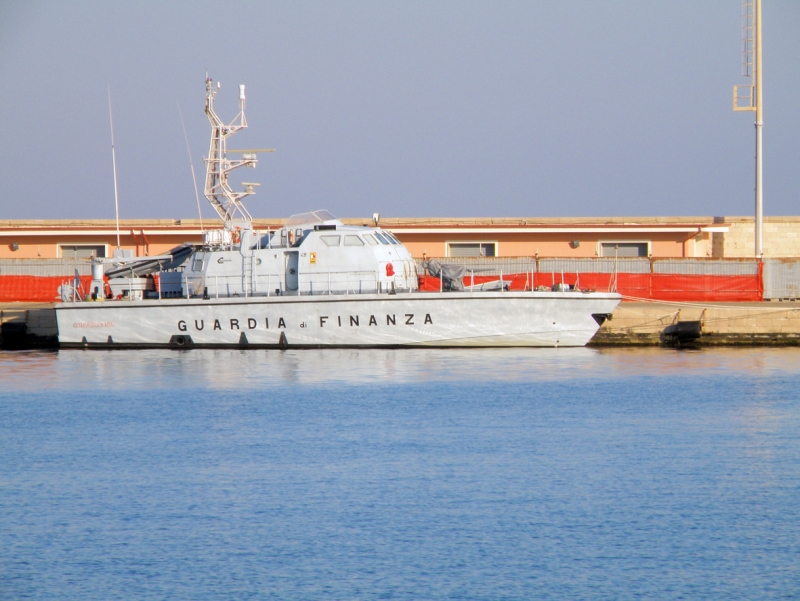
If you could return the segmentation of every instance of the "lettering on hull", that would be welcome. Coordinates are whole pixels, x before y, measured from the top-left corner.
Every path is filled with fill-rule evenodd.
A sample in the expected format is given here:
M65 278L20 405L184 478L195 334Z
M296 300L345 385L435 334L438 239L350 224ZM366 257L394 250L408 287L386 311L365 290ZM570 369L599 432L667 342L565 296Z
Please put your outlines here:
M351 327L372 326L380 326L384 321L377 316L373 314L367 316L353 315L345 316L343 321L342 316L319 316L319 328L328 327L337 324L339 328L346 324ZM244 319L237 318L219 319L213 319L213 330L223 330L222 324L229 325L229 330L240 330L245 327L250 330L260 329L258 325L258 320L252 317ZM205 327L205 320L201 320L179 320L176 325L179 332L187 332L190 328L189 324L193 321L193 330L202 331ZM400 325L417 325L414 314L404 314L400 320ZM398 322L396 314L385 314L385 326L397 326ZM110 327L114 325L109 322L100 323L96 322L90 325L86 324L75 324L75 327ZM286 320L282 317L278 317L277 329L287 329ZM427 313L424 316L423 325L434 324L431 314ZM264 329L270 329L269 318L264 318ZM302 328L309 327L307 321L301 321L297 325ZM335 324L331 323L334 318L336 320Z
M113 327L113 322L75 322L72 324L73 328L104 328Z

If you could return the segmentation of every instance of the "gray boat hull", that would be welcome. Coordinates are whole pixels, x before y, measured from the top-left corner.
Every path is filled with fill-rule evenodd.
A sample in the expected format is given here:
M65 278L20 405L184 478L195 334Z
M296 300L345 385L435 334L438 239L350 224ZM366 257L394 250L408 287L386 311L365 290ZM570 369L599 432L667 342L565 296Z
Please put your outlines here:
M253 297L249 298L190 299L62 303L56 306L60 346L66 348L233 347L242 348L406 347L423 346L446 347L536 347L585 346L596 332L605 315L609 316L621 299L614 293L554 292L466 292L462 293L428 293Z

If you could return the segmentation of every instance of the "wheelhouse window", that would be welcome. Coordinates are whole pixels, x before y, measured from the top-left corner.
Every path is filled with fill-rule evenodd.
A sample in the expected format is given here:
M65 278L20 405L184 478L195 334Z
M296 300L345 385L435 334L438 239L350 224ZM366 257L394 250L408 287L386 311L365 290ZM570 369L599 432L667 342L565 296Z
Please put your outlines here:
M328 246L340 246L341 236L337 235L324 235L319 238Z
M105 257L105 245L60 245L60 257L68 259L80 259L101 258Z
M363 234L363 238L371 245L373 246L378 245L378 243L374 236L370 234Z
M382 244L386 245L390 245L391 244L386 237L383 236L381 232L380 232L375 231L374 234Z
M363 246L364 242L356 235L346 235L344 241L344 246Z
M497 256L497 242L471 242L467 243L447 243L448 257L493 257Z
M606 257L649 257L649 242L611 242L601 242L601 256Z

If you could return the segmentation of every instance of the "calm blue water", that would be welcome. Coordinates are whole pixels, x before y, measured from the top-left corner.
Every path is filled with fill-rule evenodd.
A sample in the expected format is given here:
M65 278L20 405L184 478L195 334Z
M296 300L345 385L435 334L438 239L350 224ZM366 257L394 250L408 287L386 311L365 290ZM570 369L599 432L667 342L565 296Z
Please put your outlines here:
M800 595L800 350L707 350L701 351L559 349L555 350L249 351L0 353L0 599L487 599L780 599Z

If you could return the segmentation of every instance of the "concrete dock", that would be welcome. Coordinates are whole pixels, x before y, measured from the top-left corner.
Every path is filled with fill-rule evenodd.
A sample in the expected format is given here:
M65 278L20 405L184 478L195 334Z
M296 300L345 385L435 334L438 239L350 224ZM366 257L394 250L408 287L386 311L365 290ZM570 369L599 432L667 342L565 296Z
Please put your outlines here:
M591 342L590 346L607 346L664 345L690 343L700 346L800 346L800 302L787 301L783 302L715 303L622 302L614 312L611 320L605 322ZM682 338L674 333L681 330L680 324L696 326L699 337L686 336Z
M800 302L786 301L782 302L717 303L622 302L615 310L611 319L604 323L589 345L594 347L616 346L800 346ZM54 303L0 303L0 341L4 348L54 348L58 346Z
M45 348L54 348L58 346L58 331L54 307L55 303L0 303L0 347L12 349Z

